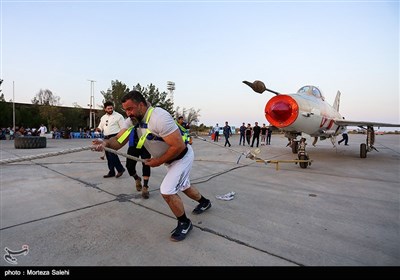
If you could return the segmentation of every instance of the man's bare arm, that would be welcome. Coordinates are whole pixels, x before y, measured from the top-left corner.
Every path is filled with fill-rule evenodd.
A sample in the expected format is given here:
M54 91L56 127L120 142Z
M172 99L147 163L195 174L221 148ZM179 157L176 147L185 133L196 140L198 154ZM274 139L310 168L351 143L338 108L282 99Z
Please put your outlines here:
M120 143L117 141L119 137L121 137L123 134L127 129L124 128L120 130L117 135L109 139L102 141L101 141L97 139L92 141L93 145L100 145L100 147L96 147L96 151L99 151L104 150L101 147L102 146L110 148L114 150L118 150L124 146L129 140L129 137L125 137L127 138L121 143Z
M159 166L164 163L168 161L172 160L178 156L185 148L185 144L182 139L181 132L180 134L179 128L169 135L165 137L163 137L164 142L166 142L169 146L168 150L161 156L158 158L152 158L146 161L146 165L153 167Z

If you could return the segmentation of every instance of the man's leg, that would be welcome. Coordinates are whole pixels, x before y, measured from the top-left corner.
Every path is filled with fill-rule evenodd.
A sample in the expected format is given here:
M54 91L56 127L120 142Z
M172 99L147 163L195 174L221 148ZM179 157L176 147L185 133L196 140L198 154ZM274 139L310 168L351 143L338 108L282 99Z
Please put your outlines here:
M109 152L106 151L105 154L107 159L107 163L109 171L108 173L109 174L102 176L106 178L107 177L113 177L115 176L115 172L113 163L112 162L112 158L111 158L113 154Z
M135 181L136 189L137 191L141 191L142 189L141 178L137 175L136 168L137 161L127 158L126 163L126 167L128 171L129 175L133 177ZM138 157L140 153L140 150L136 149L136 147L132 146L130 146L127 153L132 156Z
M118 156L118 155L110 153L109 158L108 156L109 161L113 167L113 171L115 166L116 171L117 169L118 175L117 173L116 177L120 177L125 170L125 169L122 165Z
M151 171L151 170L150 166L146 165L147 164L142 163L142 173L144 182L143 183L142 196L144 199L148 199L149 197L149 193L148 188L149 190L148 182L150 177ZM149 159L151 156L147 150L143 147L141 150L141 158L144 159Z
M176 217L178 221L178 225L177 226L172 232L172 234L170 238L172 241L181 241L185 239L187 234L189 233L193 226L192 225L191 220L187 218L182 201L178 194L173 194L169 195L161 194L173 213Z

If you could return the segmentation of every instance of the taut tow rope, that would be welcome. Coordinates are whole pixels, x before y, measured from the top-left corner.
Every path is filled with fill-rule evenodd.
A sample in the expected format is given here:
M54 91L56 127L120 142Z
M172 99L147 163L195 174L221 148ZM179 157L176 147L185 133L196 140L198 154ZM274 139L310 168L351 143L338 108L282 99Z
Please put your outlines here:
M61 155L89 150L94 150L95 146L85 146L85 147L66 149L68 150L63 150L56 152L52 152L35 155L19 157L17 158L13 158L0 160L0 165L4 164L13 163L38 159ZM145 160L140 158L129 155L107 147L102 148L108 152L119 155L137 161L141 162L145 162Z

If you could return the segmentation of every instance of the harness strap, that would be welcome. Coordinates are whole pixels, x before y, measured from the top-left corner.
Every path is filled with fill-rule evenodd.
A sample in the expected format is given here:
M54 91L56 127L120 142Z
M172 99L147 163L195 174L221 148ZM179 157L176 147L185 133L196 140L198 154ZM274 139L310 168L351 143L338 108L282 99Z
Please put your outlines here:
M122 144L125 140L130 134L132 130L135 127L133 126L132 126L128 128L117 140L118 143Z
M176 121L176 123L179 129L182 136L182 139L185 144L188 144L190 141L190 136L187 130L187 129L182 126Z
M154 109L154 107L150 107L146 118L145 123L139 125L142 127L146 126L146 131L140 138L136 147L136 148L141 149L144 143L147 138L147 137L151 132L147 127L147 125L149 121L151 115Z

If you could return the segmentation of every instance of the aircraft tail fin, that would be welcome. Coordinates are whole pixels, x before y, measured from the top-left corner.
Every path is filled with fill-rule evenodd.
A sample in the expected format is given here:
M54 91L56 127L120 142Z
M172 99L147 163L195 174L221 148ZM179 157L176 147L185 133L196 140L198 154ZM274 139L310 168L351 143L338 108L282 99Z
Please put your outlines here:
M339 111L340 99L341 92L339 91L337 91L337 94L334 102L333 107L336 111Z

